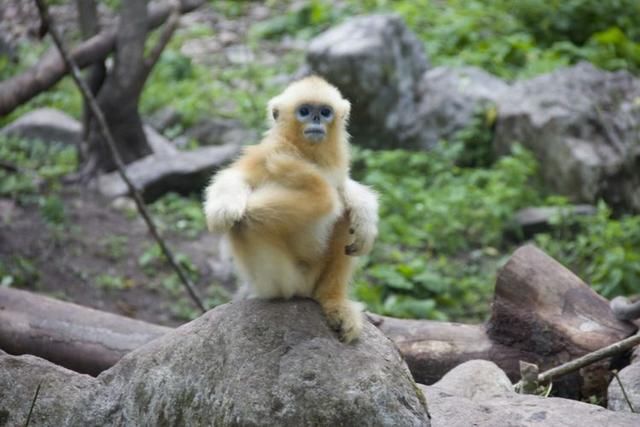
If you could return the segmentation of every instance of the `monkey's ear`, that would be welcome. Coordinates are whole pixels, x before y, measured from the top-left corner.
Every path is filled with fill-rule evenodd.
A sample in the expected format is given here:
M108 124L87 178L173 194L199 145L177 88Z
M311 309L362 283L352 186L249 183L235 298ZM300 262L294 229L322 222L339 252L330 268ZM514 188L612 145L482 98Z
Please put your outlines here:
M272 125L276 123L278 118L280 115L280 109L277 100L277 98L273 98L273 99L269 101L267 109L267 116L268 122Z

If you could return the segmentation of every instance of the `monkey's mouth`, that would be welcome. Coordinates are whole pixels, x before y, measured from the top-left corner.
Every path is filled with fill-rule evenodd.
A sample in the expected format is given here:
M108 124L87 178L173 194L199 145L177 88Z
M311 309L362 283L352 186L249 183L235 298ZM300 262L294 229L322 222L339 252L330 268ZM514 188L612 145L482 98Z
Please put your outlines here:
M324 139L325 135L325 131L321 129L308 129L304 131L304 136L309 140L313 142L319 142Z

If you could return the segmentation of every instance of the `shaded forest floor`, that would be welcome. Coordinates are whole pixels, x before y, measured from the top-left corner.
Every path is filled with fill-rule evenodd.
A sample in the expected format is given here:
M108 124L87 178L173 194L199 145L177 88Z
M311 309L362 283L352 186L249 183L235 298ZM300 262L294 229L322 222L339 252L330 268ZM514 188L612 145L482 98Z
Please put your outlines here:
M147 231L146 226L133 210L133 206L127 203L122 206L115 205L92 192L66 188L58 197L63 206L59 213L52 213L57 207L39 203L21 205L9 199L0 199L0 260L4 260L13 273L11 286L41 293L72 302L165 325L177 325L193 317L197 312L175 276L168 267ZM192 237L176 233L165 233L171 246L175 249L181 262L191 274L201 294L207 297L209 305L225 302L232 291L233 285L228 272L228 265L214 265L210 259L218 259L219 238L207 233Z

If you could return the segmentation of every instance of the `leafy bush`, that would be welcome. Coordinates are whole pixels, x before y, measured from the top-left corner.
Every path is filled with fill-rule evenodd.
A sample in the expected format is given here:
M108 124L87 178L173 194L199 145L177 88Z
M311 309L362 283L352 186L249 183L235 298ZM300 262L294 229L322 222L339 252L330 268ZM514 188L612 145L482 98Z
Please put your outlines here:
M559 40L567 40L577 45L585 44L593 34L604 31L615 26L628 34L630 38L640 41L640 3L635 0L615 0L611 1L589 0L522 0L515 2L502 0L500 6L506 10L510 10L512 14L522 22L539 43L550 45Z
M529 184L536 171L536 165L531 155L519 146L515 148L512 155L499 159L492 168L464 168L456 165L464 151L464 145L460 142L443 145L428 153L418 153L399 150L387 151L356 150L354 175L380 193L380 235L375 248L356 282L356 295L373 310L397 316L465 319L482 317L486 312L497 261L501 258L496 247L502 246L502 235L516 210L539 200L539 195Z
M503 0L452 0L445 2L436 2L429 0L405 1L373 0L362 2L349 2L362 11L393 11L399 13L424 42L429 55L434 64L461 65L475 65L495 74L510 79L535 75L586 59L601 67L608 69L628 68L636 71L640 70L640 29L640 2L633 0L620 0L605 2L594 0L577 0L561 1L529 0L514 2Z
M190 197L182 197L174 193L168 193L160 199L154 202L151 206L151 211L158 222L158 226L162 229L168 229L174 232L180 233L188 237L193 238L205 230L205 223L202 202L196 198Z
M10 171L0 167L0 196L16 198L22 200L36 194L42 187L57 190L60 186L59 178L76 170L77 164L77 155L75 147L58 143L46 143L36 140L28 140L0 135L0 158L8 165L19 169L15 171Z
M570 268L593 287L597 291L607 298L619 295L631 295L639 292L640 274L640 216L625 216L614 218L611 211L603 201L598 206L598 212L596 216L576 217L556 217L557 227L550 233L536 236L536 243L551 255ZM578 233L572 233L573 229L578 229Z

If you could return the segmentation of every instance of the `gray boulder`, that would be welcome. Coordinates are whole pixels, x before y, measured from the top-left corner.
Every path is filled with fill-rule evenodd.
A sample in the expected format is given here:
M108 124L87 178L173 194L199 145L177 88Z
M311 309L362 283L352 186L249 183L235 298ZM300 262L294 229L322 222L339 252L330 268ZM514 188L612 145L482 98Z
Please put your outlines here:
M26 139L37 139L46 142L59 142L69 144L79 144L81 137L82 127L81 123L68 115L58 110L49 108L41 108L29 112L20 117L0 130L0 134L9 136L13 136Z
M220 146L205 147L189 151L176 151L172 154L164 152L147 156L130 164L126 165L126 171L133 184L142 194L145 201L152 202L168 192L172 191L184 194L200 191L204 187L215 171L224 166L240 153L240 147L234 143ZM98 178L98 187L100 192L107 197L114 198L128 195L128 188L117 171L103 175Z
M432 385L445 392L472 400L481 400L489 398L493 396L501 396L509 394L513 391L513 386L506 373L493 362L484 360L471 360L457 366L448 372L437 382Z
M372 147L402 147L409 148L418 146L419 127L416 122L417 109L416 96L420 80L428 65L422 42L410 31L399 17L394 15L371 15L354 18L321 34L311 41L307 52L308 71L322 76L337 86L353 106L349 129L357 144Z
M640 363L635 362L619 371L618 375L631 404L637 414L640 410ZM631 412L629 405L617 380L614 378L610 383L608 389L608 409L615 411L620 411Z
M505 373L490 362L475 360L460 365L449 372L438 382L431 386L420 385L428 400L432 426L437 427L525 427L534 426L595 427L606 426L629 427L640 425L640 415L617 413L598 406L561 398L546 398L533 395L521 395L512 391Z
M582 205L529 207L521 209L516 214L514 219L517 230L521 231L524 238L529 238L536 234L550 231L553 227L553 222L555 218L565 218L570 219L582 216L594 216L597 212L597 207L590 205L580 204Z
M431 148L443 139L450 139L459 131L469 126L475 115L495 105L498 99L508 90L509 86L502 80L476 67L448 67L442 66L431 69L423 75L418 88L418 105L417 114L420 125L419 141L421 148Z
M231 144L246 145L257 141L259 135L254 130L248 129L238 121L230 119L218 118L211 118L197 123L186 131L184 136L188 139L194 139L202 145L216 145Z
M540 163L542 177L552 190L568 196L574 201L592 203L602 198L615 207L640 211L640 105L640 80L625 71L607 72L598 69L587 63L580 64L515 84L499 98L499 113L495 138L496 150L502 154L508 152L512 144L518 142L534 152Z
M81 426L90 425L174 425L203 426L216 425L315 426L319 425L430 426L424 397L393 344L372 325L366 324L361 338L354 344L341 343L327 325L317 304L309 300L263 302L255 300L223 305L129 354L112 368L95 378L70 372L35 357L0 355L0 413L6 425L23 425L36 384L42 382L41 392L35 407L35 425Z

